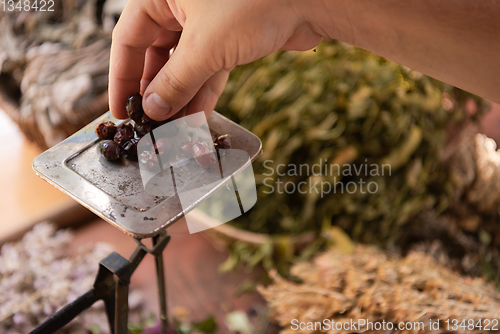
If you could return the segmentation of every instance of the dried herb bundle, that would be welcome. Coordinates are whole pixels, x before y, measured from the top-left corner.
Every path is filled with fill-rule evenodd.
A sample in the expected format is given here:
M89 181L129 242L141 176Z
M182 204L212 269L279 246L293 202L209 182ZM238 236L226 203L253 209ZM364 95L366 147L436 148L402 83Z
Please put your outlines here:
M0 95L0 106L16 122L27 137L43 148L52 146L87 124L108 109L107 94L111 25L107 30L103 22L110 19L109 9L104 5L106 1L67 0L54 2L54 11L28 11L0 12Z
M453 174L455 183L461 191L456 193L457 196L463 196L465 201L476 208L479 213L494 215L498 213L498 205L500 202L500 194L498 190L500 187L500 152L496 150L496 145L493 139L491 139L481 134L476 134L465 141L451 158L449 162L450 169Z
M441 158L448 141L448 129L469 121L468 114L481 115L488 108L482 99L363 50L338 42L320 44L314 52L279 52L251 64L235 68L217 107L219 111L257 134L263 140L263 153L254 165L258 190L257 205L245 215L232 222L237 227L256 232L274 234L297 234L311 230L319 232L325 224L339 225L358 241L385 244L393 238L399 229L424 208L433 208L440 212L446 208L458 190ZM302 182L308 185L318 183L319 190L327 191L330 184L330 193L323 196L315 190L278 192L276 186L277 182L293 184L288 190ZM321 175L293 171L293 166L307 165L311 168L316 164L326 167L328 172ZM240 246L235 252L249 252L235 255L240 258L254 258L255 250ZM360 191L359 182L376 184L376 192ZM384 174L364 167L385 165ZM349 181L358 184L357 191L346 191ZM361 168L359 175L352 169L345 174L346 166ZM288 175L279 176L277 171Z
M274 283L267 287L259 287L259 291L268 302L274 319L284 328L281 333L292 333L291 324L293 319L306 323L331 319L337 322L349 321L353 319L368 319L373 322L380 321L392 322L423 321L426 326L419 333L434 333L455 332L471 333L475 330L459 328L455 331L446 331L445 319L473 319L475 324L482 319L498 319L500 315L500 295L492 286L485 283L483 279L463 277L436 263L432 258L421 252L414 252L403 258L392 257L372 246L357 245L351 254L334 247L315 258L313 262L297 264L292 269L292 274L301 279L303 283L293 283L273 274ZM429 329L429 317L436 321L441 318L439 331ZM366 333L384 333L384 331L367 331ZM312 330L297 331L303 333L314 333ZM327 333L345 333L333 330ZM393 333L401 333L404 331L389 331Z

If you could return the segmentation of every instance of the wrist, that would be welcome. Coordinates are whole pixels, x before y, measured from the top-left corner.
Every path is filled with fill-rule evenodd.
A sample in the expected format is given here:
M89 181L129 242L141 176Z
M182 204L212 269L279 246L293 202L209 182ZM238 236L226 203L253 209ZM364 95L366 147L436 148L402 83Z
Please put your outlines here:
M301 14L303 18L312 28L314 32L326 38L342 40L342 41L353 44L355 40L352 18L354 1L350 0L292 0L295 4L294 5Z

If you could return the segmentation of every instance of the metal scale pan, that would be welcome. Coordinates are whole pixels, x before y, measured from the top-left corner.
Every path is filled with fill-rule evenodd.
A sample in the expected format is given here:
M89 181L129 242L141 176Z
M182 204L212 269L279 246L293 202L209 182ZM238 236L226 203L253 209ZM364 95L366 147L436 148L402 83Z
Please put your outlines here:
M99 139L95 133L96 125L109 119L118 125L128 121L114 119L108 112L67 139L38 156L33 162L33 168L39 176L120 230L137 239L147 238L156 235L181 218L218 189L223 186L224 182L216 182L213 187L206 187L205 179L209 178L210 170L201 171L193 167L193 173L189 172L189 166L184 168L183 183L176 188L204 186L204 192L199 194L198 198L191 200L190 205L180 205L179 199L175 194L164 196L147 193L144 188L138 163L124 159L119 163L109 162L102 158L98 148ZM242 160L234 159L229 161L231 173L223 176L226 180L246 168L260 153L262 145L260 139L247 130L214 111L207 121L209 128L217 134L227 134L231 137L232 149L247 152L250 159Z
M155 256L161 326L165 333L168 328L168 318L164 267L162 253L170 239L166 229L196 207L208 204L217 212L222 212L208 200L216 198L216 203L228 203L227 197L217 198L220 193L233 195L233 201L242 213L250 208L256 201L255 184L249 187L253 192L251 203L242 201L238 191L246 189L247 180L254 176L245 173L251 168L251 163L261 151L261 140L250 132L216 112L212 113L208 120L203 117L203 126L190 128L186 119L193 115L162 125L159 129L171 123L187 130L188 136L183 138L178 132L172 140L175 152L179 152L180 144L187 138L206 139L214 152L210 129L218 134L228 134L232 140L231 149L217 151L218 167L203 168L194 159L168 160L169 156L160 154L152 145L156 143L154 130L139 141L138 148L144 143L155 152L159 162L160 171L146 171L141 163L125 159L116 163L104 159L98 149L99 139L95 133L96 124L110 120L119 125L127 121L114 119L108 112L67 139L36 157L33 162L33 168L37 175L136 240L137 246L129 260L114 252L99 263L99 270L92 289L67 305L32 331L31 334L54 333L98 300L104 301L111 334L127 334L128 314L128 296L130 277L147 253ZM146 247L140 239L152 237L153 248Z

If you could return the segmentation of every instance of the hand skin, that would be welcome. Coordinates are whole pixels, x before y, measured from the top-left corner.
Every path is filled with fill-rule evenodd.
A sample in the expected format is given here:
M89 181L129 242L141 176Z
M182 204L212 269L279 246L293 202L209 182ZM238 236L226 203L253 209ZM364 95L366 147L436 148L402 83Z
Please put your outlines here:
M338 39L365 49L409 67L494 101L500 102L500 1L486 0L358 0L129 0L113 33L111 52L109 91L111 113L118 118L127 118L124 106L127 98L139 90L144 97L143 105L147 115L156 120L203 111L209 116L222 92L230 71L235 66L251 62L278 50L308 50L318 44L323 37ZM169 50L175 46L175 51L169 60Z

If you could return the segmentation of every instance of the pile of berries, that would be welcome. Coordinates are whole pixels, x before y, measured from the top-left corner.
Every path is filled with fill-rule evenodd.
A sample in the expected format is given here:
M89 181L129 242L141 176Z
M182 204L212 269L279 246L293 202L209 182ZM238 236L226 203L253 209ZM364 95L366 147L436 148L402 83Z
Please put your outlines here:
M112 121L107 121L99 124L96 129L96 132L100 139L104 139L99 144L99 148L102 155L109 161L115 161L121 159L122 155L131 160L137 160L137 144L141 138L134 136L134 128L129 124L122 124L117 127Z
M126 108L128 116L132 119L134 125L127 123L122 124L118 127L111 121L106 121L101 123L97 126L95 131L98 137L103 140L99 145L100 152L107 160L114 161L121 159L123 156L132 160L137 161L137 144L142 136L146 134L154 128L166 123L167 122L157 122L144 117L144 111L142 107L142 96L137 93L130 97L127 101Z
M158 155L168 154L173 149L171 141L167 138L158 138L150 151L144 151L138 157L137 144L141 138L152 130L171 121L169 120L159 122L150 119L145 116L142 106L142 96L138 93L129 98L126 105L127 114L134 124L124 123L117 127L112 121L106 121L101 123L96 127L95 131L98 137L103 140L99 143L99 149L104 158L110 161L115 161L119 160L123 157L135 161L140 160L147 168L152 169L158 166ZM186 141L180 148L183 155L188 158L194 157L198 164L207 168L214 166L217 162L217 158L214 152L210 151L203 143L199 142ZM229 134L219 135L211 131L212 138L214 146L220 155L219 149L228 149L232 146ZM175 135L177 131L172 131L171 136ZM174 125L172 129L178 129Z

